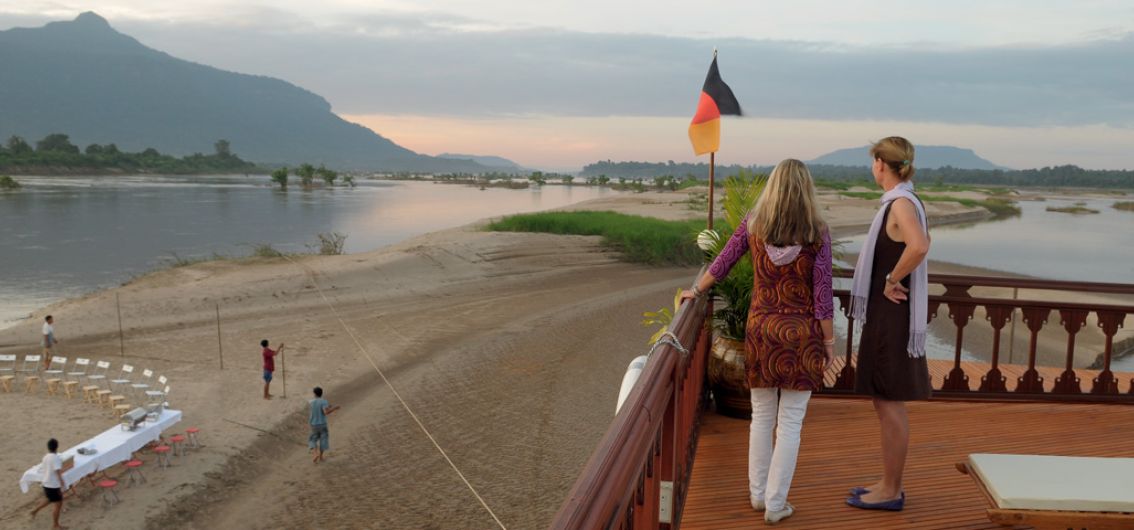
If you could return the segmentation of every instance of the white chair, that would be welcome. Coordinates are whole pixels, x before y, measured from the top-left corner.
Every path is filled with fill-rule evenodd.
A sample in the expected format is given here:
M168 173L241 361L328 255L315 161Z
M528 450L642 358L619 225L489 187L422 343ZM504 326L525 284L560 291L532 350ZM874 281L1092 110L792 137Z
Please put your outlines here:
M22 375L25 386L25 392L29 393L33 392L40 379L39 374L41 355L25 355L24 362L19 371Z
M115 391L118 386L129 385L131 382L130 378L132 377L134 369L133 365L123 364L118 378L110 379L111 389Z
M56 356L52 356L50 363L47 369L43 371L44 378L48 395L55 395L58 391L63 379L63 375L65 371L68 360L66 357Z
M71 371L66 374L68 378L64 383L64 390L66 395L69 399L73 398L75 391L82 384L82 380L85 376L90 363L89 359L83 358L76 358ZM84 387L84 397L86 397L86 392Z
M148 405L160 405L164 402L166 393L160 390L149 390L145 391ZM167 379L164 375L158 377L158 387L160 388L164 386L168 392Z
M135 397L139 397L139 393L144 393L148 389L150 385L148 383L152 380L152 376L153 372L149 369L144 369L142 375L145 382L135 383L131 384Z
M15 379L16 355L12 354L7 354L5 355L0 355L0 387L6 392L11 392L11 382Z
M166 384L163 391L155 390L146 391L147 401L147 419L156 420L164 409L170 407L167 398L171 388ZM159 383L163 384L167 381L163 375L159 379Z
M86 376L87 381L87 385L83 387L85 401L89 401L96 404L102 404L111 392L108 387L103 388L107 378L106 373L110 367L110 363L106 361L97 361L94 372Z

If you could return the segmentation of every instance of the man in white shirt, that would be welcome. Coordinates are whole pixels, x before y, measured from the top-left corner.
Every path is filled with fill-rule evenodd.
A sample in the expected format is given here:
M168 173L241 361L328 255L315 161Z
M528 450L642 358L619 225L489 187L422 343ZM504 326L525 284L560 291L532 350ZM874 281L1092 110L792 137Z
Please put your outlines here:
M30 513L33 518L43 508L50 504L54 504L53 519L53 530L66 529L58 523L62 507L63 498L62 493L64 485L62 466L63 462L57 452L58 448L58 441L52 437L47 443L48 453L44 456L41 466L44 478L42 484L46 499Z
M59 342L54 336L53 319L52 315L47 315L42 330L43 339L42 340L42 344L44 348L43 361L45 370L49 369L52 356L52 347Z

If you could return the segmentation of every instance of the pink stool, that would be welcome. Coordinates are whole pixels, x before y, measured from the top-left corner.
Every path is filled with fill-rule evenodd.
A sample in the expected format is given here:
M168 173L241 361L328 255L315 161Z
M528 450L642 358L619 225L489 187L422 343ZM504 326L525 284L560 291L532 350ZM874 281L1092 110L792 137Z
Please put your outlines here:
M128 476L127 488L131 486L135 483L143 484L147 482L140 470L143 464L143 461L137 459L133 459L125 463L125 467L127 468Z
M177 434L170 437L169 439L173 447L173 451L174 455L180 457L184 456L185 452L184 443L186 439L184 435Z
M167 445L161 445L154 448L153 451L156 455L157 453L159 467L166 468L170 466L169 453L171 451L171 447Z
M115 491L115 488L119 482L116 480L107 478L102 480L97 483L98 487L102 489L103 493L103 508L117 504L120 501Z
M188 440L187 449L199 449L201 446L198 439L199 428L191 427L186 430L188 436Z

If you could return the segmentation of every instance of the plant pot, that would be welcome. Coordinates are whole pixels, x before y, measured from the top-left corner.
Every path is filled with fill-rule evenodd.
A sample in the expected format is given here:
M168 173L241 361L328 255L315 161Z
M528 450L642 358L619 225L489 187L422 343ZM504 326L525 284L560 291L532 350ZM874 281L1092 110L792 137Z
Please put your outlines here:
M714 333L712 345L707 367L709 382L718 413L731 417L751 419L751 408L750 391L747 384L745 371L746 357L744 342L735 340Z

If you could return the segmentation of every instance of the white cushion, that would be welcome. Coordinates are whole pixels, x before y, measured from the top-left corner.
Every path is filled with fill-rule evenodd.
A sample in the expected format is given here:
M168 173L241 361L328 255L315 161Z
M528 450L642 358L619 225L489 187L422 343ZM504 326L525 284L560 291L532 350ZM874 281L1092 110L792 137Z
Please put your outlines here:
M1085 511L1094 512L1134 512L1134 458L1077 457L989 454L973 454L969 456L969 465L981 480L1000 509Z

